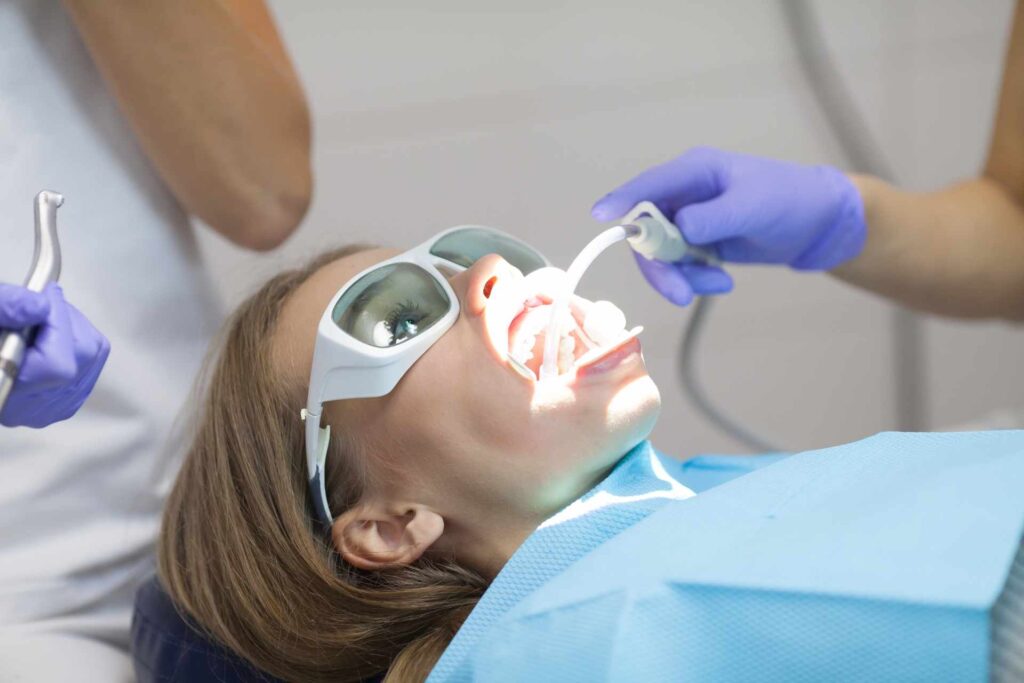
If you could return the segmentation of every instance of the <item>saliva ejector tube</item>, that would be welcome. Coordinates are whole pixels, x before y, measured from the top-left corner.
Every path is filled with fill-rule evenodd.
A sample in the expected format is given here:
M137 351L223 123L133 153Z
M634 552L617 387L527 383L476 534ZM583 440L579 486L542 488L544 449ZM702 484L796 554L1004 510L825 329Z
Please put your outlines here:
M570 300L582 276L600 254L614 244L626 240L632 249L646 258L669 262L676 262L688 259L717 266L718 260L713 253L705 249L691 245L684 240L679 229L651 202L640 202L614 226L604 231L591 240L574 259L566 272L564 288L557 294L552 306L552 313L545 336L543 360L539 375L540 381L558 376L558 355L561 336L559 327L563 324ZM601 308L592 312L597 315L603 315Z

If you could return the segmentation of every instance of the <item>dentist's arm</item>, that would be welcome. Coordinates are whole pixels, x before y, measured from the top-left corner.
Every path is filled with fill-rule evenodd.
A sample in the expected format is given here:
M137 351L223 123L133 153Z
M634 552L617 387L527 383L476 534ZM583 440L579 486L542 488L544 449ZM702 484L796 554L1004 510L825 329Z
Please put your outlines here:
M933 193L923 194L906 192L874 178L854 176L854 181L864 198L869 238L861 255L835 269L832 273L851 283L878 293L913 308L941 315L969 318L1001 318L1024 322L1024 211L1021 206L1021 197L997 179L985 176Z
M308 208L312 189L310 161L310 117L303 91L263 0L103 0L65 0L65 5L105 79L151 160L185 209L240 246L261 250L273 248L293 233Z
M871 177L844 174L832 167L803 165L704 148L690 150L678 158L644 172L598 201L592 212L602 221L618 218L643 199L654 201L671 217L690 243L713 247L724 261L788 265L794 269L828 271L847 281L916 308L941 315L1024 320L1024 13L1018 5L1005 68L999 112L985 172L979 177L933 193L910 193ZM729 277L717 268L661 263L637 258L647 280L673 303L686 304L697 294L721 293L732 287Z
M852 176L863 198L869 228L867 244L862 255L833 271L841 278L914 307L939 314L967 317L999 317L1024 321L1024 13L1018 3L1005 65L999 106L987 162L982 176L933 193L909 193L870 177Z

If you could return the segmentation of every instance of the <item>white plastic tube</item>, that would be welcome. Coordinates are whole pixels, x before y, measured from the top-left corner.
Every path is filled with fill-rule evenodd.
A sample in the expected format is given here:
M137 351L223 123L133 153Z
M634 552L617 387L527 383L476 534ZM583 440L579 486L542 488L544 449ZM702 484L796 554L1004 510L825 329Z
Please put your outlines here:
M719 261L711 250L691 245L684 240L678 227L671 223L653 203L644 201L637 204L621 219L622 223L604 231L591 240L575 258L566 273L566 289L559 293L552 307L553 312L546 331L543 362L540 369L540 380L558 376L558 352L560 340L560 325L566 314L569 302L583 274L603 251L614 244L628 239L630 248L646 258L670 263L680 261L689 256L698 261L711 265L719 265Z
M582 276L598 256L609 247L639 233L639 227L631 225L618 225L604 231L591 240L575 258L567 271L566 284L565 289L557 295L552 307L552 314L545 337L543 362L540 371L540 380L558 376L558 353L560 338L560 326L568 308L569 302Z

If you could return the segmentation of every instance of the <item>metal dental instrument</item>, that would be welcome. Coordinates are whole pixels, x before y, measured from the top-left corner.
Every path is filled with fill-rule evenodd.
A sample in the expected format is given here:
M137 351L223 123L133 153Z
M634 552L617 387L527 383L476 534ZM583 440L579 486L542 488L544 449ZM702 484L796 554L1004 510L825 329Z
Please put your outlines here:
M24 286L32 291L41 292L49 282L57 282L61 269L61 256L56 227L56 209L63 204L64 198L60 193L44 190L36 195L34 203L35 235L34 253L32 266L25 281ZM0 411L2 411L16 379L27 348L31 343L36 328L31 327L18 330L11 330L0 332Z

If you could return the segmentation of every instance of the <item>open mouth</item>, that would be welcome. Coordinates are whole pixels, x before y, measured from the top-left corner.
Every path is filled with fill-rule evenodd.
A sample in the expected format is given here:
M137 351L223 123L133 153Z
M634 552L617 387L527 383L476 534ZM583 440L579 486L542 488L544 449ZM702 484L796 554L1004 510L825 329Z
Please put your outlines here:
M513 283L501 283L504 287L494 286L489 304L496 308L489 312L489 327L493 342L498 349L505 349L508 365L525 378L536 382L541 375L545 343L550 321L555 309L552 294L558 291L565 272L547 267ZM557 359L558 377L569 375L581 368L593 366L627 345L638 336L642 328L627 329L625 317L617 307L606 301L593 302L574 295L558 326L559 339Z
M642 328L626 329L624 317L616 306L606 301L592 302L578 298L570 304L570 309L565 312L558 327L559 339L557 361L558 374L563 375L572 371L576 368L596 362L638 335ZM536 298L524 303L522 311L512 320L508 330L508 356L511 361L525 367L535 379L540 377L546 339L554 306L551 302Z

